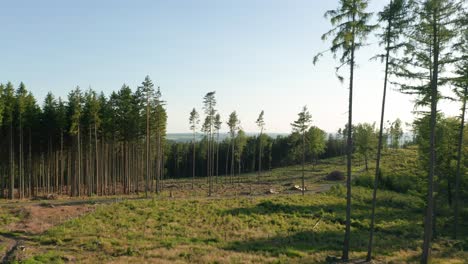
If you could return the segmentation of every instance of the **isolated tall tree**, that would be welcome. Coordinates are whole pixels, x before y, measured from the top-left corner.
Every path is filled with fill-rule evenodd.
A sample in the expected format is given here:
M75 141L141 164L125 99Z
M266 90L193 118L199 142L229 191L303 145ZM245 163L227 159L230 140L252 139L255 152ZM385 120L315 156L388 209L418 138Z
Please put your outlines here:
M192 152L193 153L192 158L192 190L194 187L195 174L196 158L196 133L198 125L200 121L199 119L199 115L195 108L194 107L190 113L189 121L190 127L191 132L192 130L193 136L192 143L193 147Z
M231 138L231 171L231 183L232 183L234 172L234 159L235 147L235 143L236 131L238 130L239 126L239 119L238 119L236 111L233 111L229 116L229 118L227 124L229 129L229 133Z
M258 139L259 144L258 149L259 152L258 157L258 177L257 182L260 179L262 170L261 171L262 159L262 151L263 153L262 144L262 139L263 133L265 126L264 115L264 111L262 110L259 115L256 121L256 123L260 131Z
M205 122L205 131L207 134L208 145L207 164L207 171L209 182L209 196L211 196L213 187L213 183L212 179L214 167L213 165L214 157L214 152L213 150L214 142L213 138L214 134L214 124L216 112L215 108L216 104L215 93L214 91L206 94L203 99L203 109L205 113L206 117Z
M302 167L302 195L304 195L305 191L305 176L304 169L306 145L305 138L306 132L308 129L312 120L312 117L307 108L307 106L304 106L302 110L298 115L298 119L292 123L291 124L293 131L299 133L302 137L302 163L301 161Z
M401 85L402 92L418 95L416 105L429 107L430 124L428 178L428 185L426 211L424 225L424 234L423 251L421 259L421 263L428 263L430 259L430 254L431 242L433 234L434 200L433 192L436 163L436 139L437 107L438 101L441 97L439 86L444 85L448 79L442 75L444 69L454 62L453 41L458 29L456 23L458 19L459 11L462 10L462 1L446 0L425 0L417 3L415 7L413 16L416 21L408 34L408 43L405 47L405 56L399 64L400 68L398 71L399 76L413 81Z
M237 133L236 142L236 159L238 163L238 185L240 182L240 177L242 170L242 158L243 152L247 143L247 138L245 132L240 128L239 128Z
M395 66L398 62L394 55L404 46L404 42L401 41L404 31L410 23L410 16L408 16L411 6L411 0L390 0L389 4L385 6L383 11L379 13L379 23L386 23L382 33L378 34L380 41L380 45L385 47L385 53L377 55L376 58L380 58L382 62L385 61L385 66L383 90L378 138L378 139L375 174L374 179L371 219L369 238L368 249L366 260L370 261L372 257L372 248L374 231L376 199L380 169L381 153L384 142L384 125L386 98L389 75L395 71Z
M216 175L216 182L218 182L219 172L219 134L222 124L221 117L219 113L218 112L215 116L214 121L214 128L216 132L216 167L215 171Z
M349 257L350 228L351 216L351 162L353 145L352 140L352 121L353 99L354 72L355 64L355 51L365 45L363 41L366 37L375 27L374 25L369 25L368 22L373 14L366 12L369 0L340 0L339 7L335 10L330 10L325 13L325 17L330 19L333 28L322 36L322 41L332 37L332 44L329 50L335 57L338 53L340 57L340 65L336 67L337 75L340 81L343 81L343 78L338 72L342 66L348 65L350 70L349 75L349 93L348 122L347 145L347 197L346 220L346 228L343 247L342 261L347 261ZM314 57L314 64L318 59L325 52L321 52Z

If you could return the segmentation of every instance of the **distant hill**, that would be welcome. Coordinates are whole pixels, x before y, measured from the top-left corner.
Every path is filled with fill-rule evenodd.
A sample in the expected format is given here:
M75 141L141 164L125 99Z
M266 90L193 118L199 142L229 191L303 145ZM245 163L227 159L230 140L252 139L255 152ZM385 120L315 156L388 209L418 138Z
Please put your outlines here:
M172 141L181 142L189 142L193 139L193 134L191 133L168 133L167 135L167 139ZM289 134L287 133L266 133L269 137L275 138L278 136L286 136ZM224 140L225 138L229 137L229 133L221 133L220 132L219 137L220 140ZM204 135L201 133L197 133L196 138L197 141L202 139ZM249 132L245 135L252 136L257 135L258 133Z

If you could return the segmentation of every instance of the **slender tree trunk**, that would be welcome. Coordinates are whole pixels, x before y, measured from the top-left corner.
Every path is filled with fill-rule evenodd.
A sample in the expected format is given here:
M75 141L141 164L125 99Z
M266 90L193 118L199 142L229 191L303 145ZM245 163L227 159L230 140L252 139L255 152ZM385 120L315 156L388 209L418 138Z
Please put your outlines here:
M91 163L92 139L92 133L90 125L88 128L89 135L88 133L88 154L86 158L86 166L87 182L86 182L88 186L88 196L91 196L93 192L94 188L93 184L94 180L94 175L92 175Z
M34 184L32 181L33 177L32 176L33 171L32 154L32 143L31 128L29 128L29 138L28 142L29 146L28 155L28 185L29 195L31 198L34 194L33 187L34 189Z
M392 21L390 19L387 29L387 41L385 61L385 71L383 92L381 108L381 113L379 130L378 143L376 162L375 176L374 181L372 201L371 218L370 230L368 246L368 250L367 254L366 261L371 261L372 257L373 238L374 234L375 216L376 201L377 195L378 184L380 173L380 168L381 154L383 142L384 117L385 111L386 96L388 79L389 62L390 48L390 41L389 36L392 25ZM391 6L393 1L391 0L390 5Z
M302 132L302 194L304 197L305 191L305 170L304 166L305 160L305 132Z
M20 112L19 117L19 187L19 199L25 198L24 197L24 176L23 157L23 136L22 121L22 117Z
M9 137L10 149L10 178L9 195L9 199L14 199L14 187L15 183L14 170L14 158L13 139L13 127L11 119L10 121Z
M82 165L81 166L82 161L81 156L82 158L81 149L81 141L80 128L78 128L78 135L77 133L78 141L78 166L77 185L77 191L78 197L81 196L81 191Z
M261 168L262 164L261 160L262 162L262 132L264 131L261 131L259 137L259 152L258 169L258 177L257 182L261 181L260 180L262 170Z
M231 183L233 183L234 169L234 156L235 144L234 140L235 140L233 136L232 140L231 159Z
M230 145L231 143L230 141L226 152L225 170L225 177L229 176L228 175L229 169L228 171L229 163L229 155L231 147Z
M161 182L162 166L162 157L161 138L160 131L158 131L157 138L158 136L158 141L157 154L158 158L157 159L157 167L156 192L159 194L161 191L162 184Z
M150 159L149 155L150 151L150 143L149 114L149 91L147 91L146 102L146 174L145 181L146 179L145 186L145 197L148 198L149 181L150 169Z
M95 174L96 182L95 187L96 191L96 195L99 195L99 183L100 185L99 178L100 175L99 170L99 164L98 147L97 128L96 122L94 122L94 131L95 149L95 155L94 159L95 163Z
M455 190L454 207L454 237L456 240L458 236L459 222L458 224L459 214L459 199L460 201L459 194L460 190L461 168L461 161L462 153L463 137L465 120L466 104L466 99L468 87L465 87L463 94L463 102L459 133L457 151L457 162Z
M208 196L211 196L212 192L211 185L211 137L210 132L208 132L207 137L207 149L208 147L207 156L207 169L208 183L209 187Z
M433 33L433 43L434 47L433 52L434 56L433 65L433 72L430 85L431 85L431 103L430 126L430 151L429 170L428 181L427 204L424 227L424 233L423 252L421 258L421 263L427 263L430 261L431 245L433 226L434 204L433 190L434 188L434 177L436 161L435 144L437 106L438 86L437 88L439 64L438 28L436 23L433 23L432 27ZM436 21L436 17L437 9L434 13L434 21Z
M350 230L351 214L351 175L352 149L353 144L352 139L352 122L353 86L354 64L355 40L354 41L355 31L353 26L351 36L352 36L350 68L349 93L349 101L348 118L347 141L347 178L346 185L347 189L346 202L346 215L345 234L344 238L342 260L347 262L349 258ZM355 14L353 13L352 21L355 22ZM356 4L355 2L352 4Z
M216 148L216 183L218 183L219 173L219 130L217 131Z
M195 165L196 159L196 147L195 136L195 132L194 130L193 137L193 152L192 169L192 191L194 188L195 173L195 169L196 163Z

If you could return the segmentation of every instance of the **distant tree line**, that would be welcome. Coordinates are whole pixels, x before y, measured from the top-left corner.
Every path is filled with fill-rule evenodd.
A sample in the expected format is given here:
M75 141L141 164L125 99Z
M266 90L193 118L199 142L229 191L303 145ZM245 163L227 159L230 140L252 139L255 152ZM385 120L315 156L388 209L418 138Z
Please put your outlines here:
M247 135L239 126L233 133L229 133L229 137L220 140L216 135L214 143L215 154L214 173L215 181L225 180L226 176L236 175L257 172L263 168L264 172L275 168L302 163L303 134L299 131L293 131L290 135L272 137L264 132L253 135ZM195 130L193 140L189 142L167 141L166 150L167 155L166 160L167 177L176 178L204 177L208 175L207 159L209 142L205 134L201 139L197 140L198 134L203 132ZM344 156L346 144L345 142L346 128L340 129L335 133L327 133L323 130L315 126L308 126L304 131L304 162L315 164L321 159ZM353 133L355 144L353 152L357 158L362 158L367 168L368 161L374 159L377 147L378 134L374 124L364 123L355 126ZM393 122L389 122L384 134L385 139L384 148L399 148L404 144L403 137L403 129L399 118ZM189 120L193 120L196 110L192 110ZM263 123L263 129L267 126ZM231 180L227 176L228 183ZM190 127L193 122L189 121ZM234 156L234 162L231 161Z

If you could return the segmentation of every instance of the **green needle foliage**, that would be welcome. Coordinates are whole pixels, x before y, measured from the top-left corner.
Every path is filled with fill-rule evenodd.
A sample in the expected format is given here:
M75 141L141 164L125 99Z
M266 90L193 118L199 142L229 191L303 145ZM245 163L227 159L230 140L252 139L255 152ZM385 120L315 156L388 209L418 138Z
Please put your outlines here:
M302 195L304 195L305 191L305 178L304 174L305 152L305 135L312 121L312 117L307 108L307 106L304 106L302 110L298 115L298 119L294 121L291 125L293 129L294 132L296 132L301 135L302 139Z
M416 107L426 107L430 109L428 113L430 128L429 138L428 165L428 177L427 206L425 221L423 251L421 262L427 264L430 260L430 252L434 222L434 182L436 163L436 130L438 110L437 106L440 99L446 98L440 91L440 87L446 84L451 79L442 73L458 59L454 52L455 38L459 33L460 10L463 10L462 1L446 0L427 0L416 2L412 12L415 22L407 33L408 42L405 47L404 54L398 69L397 76L409 80L400 84L402 92L417 95Z
M196 162L195 164L196 156L196 130L197 132L199 121L200 123L199 115L195 108L194 107L190 113L189 120L190 130L191 130L193 134L192 145L193 143L192 164L192 180L191 185L192 183L192 189L194 188L194 184L196 168Z
M328 51L332 53L334 58L339 57L340 65L336 67L336 73L339 80L343 82L344 78L338 71L344 66L349 66L349 96L348 119L347 144L347 208L346 225L343 249L342 260L346 262L349 258L350 227L351 217L351 165L353 144L352 141L352 113L355 58L355 51L361 48L365 45L364 41L371 31L375 29L376 25L369 24L372 13L365 12L368 6L368 0L340 0L338 9L330 10L325 13L325 18L329 18L333 28L321 36L323 41L331 38L331 46ZM321 52L314 57L314 65L325 52Z

